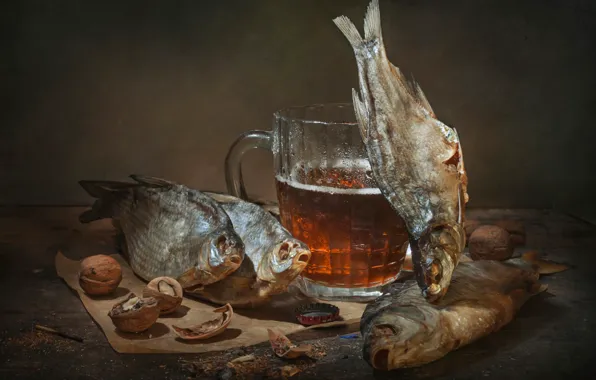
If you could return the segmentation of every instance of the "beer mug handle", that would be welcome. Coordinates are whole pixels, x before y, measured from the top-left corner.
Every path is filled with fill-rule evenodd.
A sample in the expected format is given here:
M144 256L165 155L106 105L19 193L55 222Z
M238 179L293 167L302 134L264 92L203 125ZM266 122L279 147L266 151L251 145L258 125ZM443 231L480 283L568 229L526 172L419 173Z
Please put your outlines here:
M225 160L225 176L227 189L230 194L244 200L248 200L248 198L243 180L241 166L241 161L244 154L250 150L257 148L271 150L272 146L272 133L267 131L257 130L253 130L244 133L237 138L230 148Z

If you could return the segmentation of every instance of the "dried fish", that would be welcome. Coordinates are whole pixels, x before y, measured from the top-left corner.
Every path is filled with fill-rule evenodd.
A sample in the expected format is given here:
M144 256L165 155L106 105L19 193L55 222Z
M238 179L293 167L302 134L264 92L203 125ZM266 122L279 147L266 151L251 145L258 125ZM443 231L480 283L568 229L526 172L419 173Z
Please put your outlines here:
M270 329L266 329L268 330L269 338L272 348L275 354L279 357L290 359L296 358L307 355L312 349L312 345L302 345L298 346L294 344L284 335L281 332Z
M439 300L447 291L454 270L465 245L465 234L463 226L464 206L468 199L467 190L467 177L464 165L461 144L456 130L438 120L421 88L414 80L408 81L399 70L388 60L382 38L380 12L378 0L373 0L368 7L364 22L364 39L352 22L345 16L336 17L333 21L350 43L354 51L358 69L360 95L353 89L353 101L355 113L374 177L382 193L405 222L409 232L414 268L418 284L426 298L431 302Z
M374 368L380 370L391 370L399 368L420 366L438 359L459 348L500 329L511 321L517 312L530 297L546 289L539 281L539 274L533 264L521 259L511 259L503 262L486 260L474 261L462 261L455 270L449 292L436 304L428 303L420 293L415 282L395 283L389 291L367 306L363 315L360 328L364 339L363 350L363 357Z
M267 302L271 296L286 292L290 283L301 273L310 259L311 253L306 244L294 238L281 224L277 219L259 205L227 195L205 192L216 200L229 216L235 230L243 241L245 248L245 258L239 269L231 275L220 281L196 290L188 294L219 304L229 303L236 307L253 307Z
M233 316L233 309L231 305L227 304L219 308L214 309L213 312L222 314L219 317L188 328L183 328L178 326L172 325L172 327L179 337L185 340L198 340L207 339L220 334L223 333L230 323Z
M169 181L157 178L132 175L136 183L108 181L80 181L81 186L92 196L97 198L91 209L81 214L80 221L86 223L105 218L112 218L121 229L125 239L127 254L132 270L144 280L149 281L156 277L166 276L177 279L184 289L203 286L218 281L236 270L244 259L244 245L234 230L232 223L223 209L210 197L200 192Z

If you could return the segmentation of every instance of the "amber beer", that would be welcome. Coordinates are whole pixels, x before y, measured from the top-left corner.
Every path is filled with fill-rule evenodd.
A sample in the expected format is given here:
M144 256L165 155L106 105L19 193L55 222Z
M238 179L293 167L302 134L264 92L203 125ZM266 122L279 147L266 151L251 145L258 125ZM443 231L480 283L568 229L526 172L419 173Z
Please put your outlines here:
M308 265L302 275L312 281L329 287L350 288L365 288L383 285L395 279L405 256L405 249L408 237L404 222L392 208L371 179L370 171L353 168L309 169L301 168L300 173L290 176L297 181L283 179L277 175L276 182L282 224L295 236L309 245L312 255Z

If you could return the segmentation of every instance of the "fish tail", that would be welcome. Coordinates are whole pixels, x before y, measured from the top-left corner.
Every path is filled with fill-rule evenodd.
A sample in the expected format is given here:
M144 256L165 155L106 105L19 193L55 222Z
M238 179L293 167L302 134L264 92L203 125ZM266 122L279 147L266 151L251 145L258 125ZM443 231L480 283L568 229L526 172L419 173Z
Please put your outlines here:
M130 190L139 185L125 182L110 181L80 180L79 184L88 194L96 199L90 209L83 212L79 217L80 223L87 223L106 218L111 218L115 216L117 212L117 206L120 201L130 194Z
M344 35L355 50L364 43L364 41L361 36L355 25L351 21L350 19L345 16L340 16L332 20Z
M382 40L381 29L381 21L379 4L378 0L372 0L368 7L365 17L364 22L365 39L369 41L375 39Z
M359 50L364 45L368 42L376 40L382 41L380 10L378 0L372 0L367 9L364 21L364 40L361 36L356 26L352 23L350 19L343 15L335 18L333 21L350 43L355 50Z

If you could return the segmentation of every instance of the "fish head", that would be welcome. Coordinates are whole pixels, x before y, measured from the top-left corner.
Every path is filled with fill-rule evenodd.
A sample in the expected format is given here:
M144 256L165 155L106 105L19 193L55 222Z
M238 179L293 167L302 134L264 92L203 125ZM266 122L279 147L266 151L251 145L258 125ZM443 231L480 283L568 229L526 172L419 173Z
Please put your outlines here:
M227 229L222 229L210 233L201 243L194 246L190 253L192 258L197 258L197 264L193 267L183 273L178 279L184 289L195 288L211 284L221 280L229 275L238 269L244 260L245 252L244 244L241 239L233 230Z
M418 363L431 353L437 350L434 333L437 329L433 329L425 319L424 315L417 307L397 307L395 311L380 313L377 318L370 320L368 324L370 331L364 335L363 354L364 359L375 369L385 371L407 367L414 363Z
M310 260L311 252L306 244L294 238L286 238L277 244L267 253L259 265L257 271L258 277L262 280L270 282L274 284L283 285L288 284L304 270Z
M438 302L446 293L450 284L453 273L457 265L465 243L465 235L462 225L458 224L453 226L448 225L434 226L426 230L417 241L411 241L412 258L418 284L421 289L425 298L430 302Z

